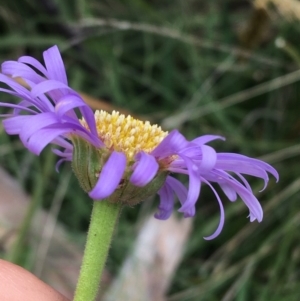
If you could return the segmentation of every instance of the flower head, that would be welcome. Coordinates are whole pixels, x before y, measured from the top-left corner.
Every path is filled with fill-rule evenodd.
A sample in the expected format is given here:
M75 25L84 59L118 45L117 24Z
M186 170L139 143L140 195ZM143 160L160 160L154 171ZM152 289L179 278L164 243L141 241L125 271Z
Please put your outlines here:
M157 192L160 197L159 211L155 216L159 219L167 219L173 211L174 195L178 196L181 206L179 210L186 217L195 216L195 205L199 196L202 183L208 185L215 195L220 207L220 222L215 232L205 239L212 239L220 233L224 224L224 209L220 198L212 184L218 184L230 201L235 201L239 195L249 210L250 221L262 222L263 214L261 206L243 175L249 175L263 179L265 188L269 179L267 173L271 173L278 181L278 172L266 162L233 153L218 153L207 143L223 137L211 135L204 135L189 142L179 131L164 132L160 127L114 112L110 114L103 111L93 113L91 109L83 100L79 94L68 86L66 73L58 48L55 46L44 52L44 66L32 57L24 56L17 61L8 61L3 63L0 79L9 88L0 88L2 92L13 95L21 100L18 104L1 102L0 106L12 108L12 112L2 115L4 128L8 134L18 135L26 148L38 155L50 143L61 148L52 150L60 157L59 164L64 161L72 161L74 171L82 186L89 194L91 198L98 200L108 198L112 201L121 201L125 203L134 204L148 196ZM188 189L172 175L177 173L187 175L189 180ZM29 89L14 81L13 77L21 77L28 85ZM78 120L76 109L83 117Z

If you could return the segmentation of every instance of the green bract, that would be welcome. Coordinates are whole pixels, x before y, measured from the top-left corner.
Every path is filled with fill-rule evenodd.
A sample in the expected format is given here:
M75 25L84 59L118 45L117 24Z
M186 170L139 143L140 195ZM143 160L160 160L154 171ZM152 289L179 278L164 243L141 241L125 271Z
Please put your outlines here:
M98 179L102 169L109 157L110 151L105 148L97 148L80 137L73 135L71 139L73 143L73 157L72 164L73 170L82 188L88 193L93 189ZM109 196L108 200L113 203L122 203L128 205L134 205L155 194L163 185L169 172L167 171L159 171L152 181L143 187L139 187L132 184L129 180L132 173L131 165L132 166L134 162L129 162L119 185L112 195Z

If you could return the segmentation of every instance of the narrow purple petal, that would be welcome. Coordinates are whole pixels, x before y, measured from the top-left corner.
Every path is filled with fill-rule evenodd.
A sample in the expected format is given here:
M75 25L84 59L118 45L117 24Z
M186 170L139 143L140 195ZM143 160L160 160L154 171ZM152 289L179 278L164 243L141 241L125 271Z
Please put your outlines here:
M61 158L63 159L58 160L55 166L56 173L57 171L59 174L59 169L62 163L68 160L64 159L66 158Z
M169 171L173 173L176 173L189 175L188 169L187 171L185 167L179 168L174 167L173 169L173 167L169 167L168 170Z
M18 62L27 64L32 66L39 71L47 78L49 78L47 70L45 68L39 61L32 57L28 56L23 56L18 59Z
M248 168L251 165L261 170L264 170L270 173L275 177L276 181L280 180L279 179L279 176L277 171L270 165L260 160L251 158L248 157L243 155L230 153L218 153L217 156L217 164L226 164L227 167L237 167L233 169L227 169L232 171L244 173L245 172L237 170L238 166L242 164L242 161ZM222 167L219 168L223 169ZM218 168L217 165L216 168Z
M57 155L66 159L66 158L71 159L72 157L72 153L59 150L60 149L52 149L52 152ZM71 161L70 159L69 161Z
M153 156L161 158L176 154L182 149L188 146L189 142L187 141L185 137L176 130L172 130L163 140L151 153Z
M200 165L198 166L199 170L200 173L209 171L210 170L215 167L215 166L217 159L216 151L211 147L206 145L202 145L201 147L202 155L202 159Z
M98 136L97 132L96 123L93 111L92 110L88 105L84 105L86 106L82 106L79 108L81 113L85 120L89 128L89 129L93 135Z
M238 173L235 173L242 181L245 187L251 192L252 192L252 189L250 185L246 179L245 178L245 177Z
M164 220L168 219L172 213L174 204L174 197L173 192L171 188L168 183L165 182L165 183L162 188L158 191L158 193L160 197L160 203L158 209L159 211L154 215L156 219Z
M9 86L12 89L17 92L17 95L21 98L31 99L32 97L30 92L25 88L14 80L5 75L4 75L0 73L0 82L2 82ZM12 92L10 91L4 91L4 89L1 91L12 94Z
M43 149L57 137L57 136L71 132L69 128L46 128L41 130L40 130L32 135L31 136L26 144L24 144L31 152L37 155L39 155Z
M74 93L76 92L73 90L68 86L61 82L54 80L47 80L36 85L32 88L31 92L34 98L35 97L45 93L55 90L59 90L63 89L68 90Z
M77 135L81 137L92 144L97 147L103 147L104 143L96 136L92 135L89 131L82 126L78 120L75 120L71 118L64 118L66 122L58 124L54 124L50 126L46 127L55 129L59 128L64 129L62 128L67 129L66 133L71 134Z
M61 55L57 46L56 45L43 52L43 54L45 63L48 73L49 79L54 79L63 83L68 86L68 83L64 65Z
M188 170L189 176L189 186L188 193L186 201L183 205L179 210L179 212L182 212L187 213L187 210L194 207L200 193L201 183L198 173L199 172L197 167L193 162L192 160L186 157L182 156L182 158L185 162Z
M55 110L55 108L51 101L50 101L46 95L42 95L42 94L37 97L36 98L37 101L34 103L36 103L36 107L40 109L43 112L48 112L46 111L54 112Z
M159 166L155 158L151 155L147 154L143 152L140 152L136 157L137 161L134 167L134 170L130 178L130 182L131 182L135 185L141 187L146 185L151 182L156 175L159 168Z
M254 164L256 163L255 162L251 162L251 158L249 158L249 161L229 160L218 160L215 166L215 169L223 170L228 171L239 173L247 174L253 176L258 177L263 179L265 183L265 187L269 179L267 172L259 166Z
M57 149L52 149L52 152L57 155L61 157L61 159L59 159L55 166L56 171L59 172L59 168L62 163L66 161L72 161L72 156L73 154L68 151L66 152L61 151Z
M232 181L231 185L232 185L238 194L242 199L246 205L249 209L250 213L253 217L253 221L255 219L259 222L261 222L263 218L263 211L261 206L257 198L242 185L238 182L236 182Z
M170 176L167 176L166 183L168 183L171 188L173 189L177 196L182 206L186 201L188 193L188 191L184 185L181 182L174 178Z
M59 117L61 117L67 113L69 111L75 108L82 106L88 106L84 102L80 97L76 95L69 94L60 98L55 107L55 110Z
M96 137L94 137L86 130L80 125L73 123L67 122L65 123L54 123L44 128L38 130L32 134L26 143L24 143L25 147L26 147L35 154L39 155L45 146L50 143L56 143L61 135L75 134L81 137L87 141L98 147L103 143ZM33 116L27 116L31 118ZM40 115L35 115L38 116Z
M66 138L57 137L54 141L53 139L53 143L54 143L59 146L63 147L63 148L68 150L72 152L73 150L73 145L69 142L64 139Z
M197 166L199 169L199 173L204 173L211 170L211 169L215 167L217 160L217 154L215 150L211 147L206 145L203 145L199 146L194 146L188 147L179 152L178 155L183 155L193 160L193 161ZM170 164L170 167L174 168L181 168L185 166L185 164L181 158L179 157Z
M126 157L123 153L113 151L108 160L103 167L98 180L94 188L90 191L89 196L96 200L100 200L109 197L115 190L118 186L123 176L126 166Z
M261 222L263 218L263 211L261 206L259 202L252 192L248 190L248 189L235 179L225 172L223 171L214 171L214 173L218 175L220 179L220 183L225 181L227 185L229 185L238 194L249 209L250 213L259 221L257 222Z
M185 210L184 215L185 218L192 217L194 217L196 213L196 209L195 206L196 205L192 206Z
M59 123L59 120L55 114L50 112L48 113L44 113L38 114L33 116L24 123L22 128L20 132L20 138L22 142L26 145L27 140L35 133L40 130L50 125L57 124Z
M6 131L9 135L14 135L19 134L24 124L25 123L32 118L32 116L22 115L18 116L16 116L3 120L3 125Z
M219 139L224 140L225 142L225 138L221 136L213 135L205 135L201 136L191 141L191 142L196 144L198 145L202 145L214 140Z
M20 77L30 81L36 84L45 80L45 78L44 78L38 74L32 69L28 66L22 63L14 61L7 61L2 64L1 69L2 67L2 73L11 75L13 77Z
M185 202L186 202L188 194L188 191L184 185L179 181L172 177L168 176L166 181L174 191L176 194L182 206ZM184 211L184 217L192 217L195 215L196 209L195 211L195 206L191 206Z
M21 101L18 105L14 104L6 103L0 103L0 107L7 107L16 109L20 111L21 110L27 111L28 112L32 114L37 114L37 112L32 110L25 106L25 102L22 103L24 104L23 106ZM29 102L28 105L30 105Z
M254 216L250 211L248 218L249 217L250 218L250 222L252 222L256 220L255 214Z
M211 184L207 181L204 179L202 179L211 189L214 193L216 197L219 204L220 210L220 219L219 224L215 232L211 235L207 237L204 237L204 239L209 240L211 240L217 237L221 232L223 228L225 220L225 216L224 209L222 202L218 194Z
M201 147L194 144L191 144L187 147L181 150L180 151L179 153L184 155L192 159L196 159L197 158L199 159L202 154ZM177 160L178 162L178 159Z
M10 79L5 76L3 78L1 75L3 74L0 74L0 82L2 81L4 83L10 86L14 91L13 91L6 89L0 88L0 91L9 94L27 101L37 108L42 111L49 111L49 101L45 101L44 98L42 102L37 98L33 98L33 97L29 91L14 81ZM51 109L51 104L50 107Z
M237 197L237 193L236 192L231 186L226 183L219 183L219 185L223 191L230 201L236 201Z

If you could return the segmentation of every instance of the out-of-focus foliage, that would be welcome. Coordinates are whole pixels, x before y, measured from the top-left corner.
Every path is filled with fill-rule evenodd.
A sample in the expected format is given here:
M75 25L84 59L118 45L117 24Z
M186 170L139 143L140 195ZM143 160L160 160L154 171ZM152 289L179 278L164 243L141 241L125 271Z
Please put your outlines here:
M183 261L174 277L169 293L168 301L201 300L243 300L299 300L300 239L298 233L300 218L299 192L300 188L300 132L299 109L300 52L299 39L300 19L286 17L276 6L276 2L256 7L250 1L232 0L160 0L114 0L108 1L86 0L40 0L14 1L2 0L0 6L0 61L15 59L24 53L41 59L43 50L55 44L59 45L64 58L70 84L73 88L108 101L113 106L122 107L135 114L161 124L167 129L176 127L190 138L207 133L224 135L227 141L213 144L219 151L239 152L252 157L261 157L278 169L281 178L278 185L272 178L267 189L261 194L262 183L252 182L265 211L264 222L250 224L247 218L248 212L240 200L232 204L223 197L226 211L226 223L223 232L217 239L207 242L202 237L211 233L217 225L219 216L218 205L209 189L203 188L192 232ZM38 158L28 153L14 137L8 137L1 127L0 138L0 164L17 177L29 193L35 194L37 174L42 172L43 177L41 181L44 207L49 208L61 175L55 172L50 148ZM91 203L73 176L58 218L65 224L74 238L82 240L88 224ZM151 206L145 202L142 206L124 209L107 267L115 274L134 240L138 221ZM1 95L1 100L8 99L7 95Z

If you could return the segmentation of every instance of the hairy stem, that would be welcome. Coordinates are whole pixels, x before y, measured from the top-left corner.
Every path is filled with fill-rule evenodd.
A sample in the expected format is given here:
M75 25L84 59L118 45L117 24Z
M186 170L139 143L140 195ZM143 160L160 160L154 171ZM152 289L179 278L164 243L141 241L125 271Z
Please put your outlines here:
M101 278L107 257L113 234L120 212L121 204L116 204L110 203L106 200L99 201L94 201L90 224L80 273L73 301L93 301L96 299L100 283Z

